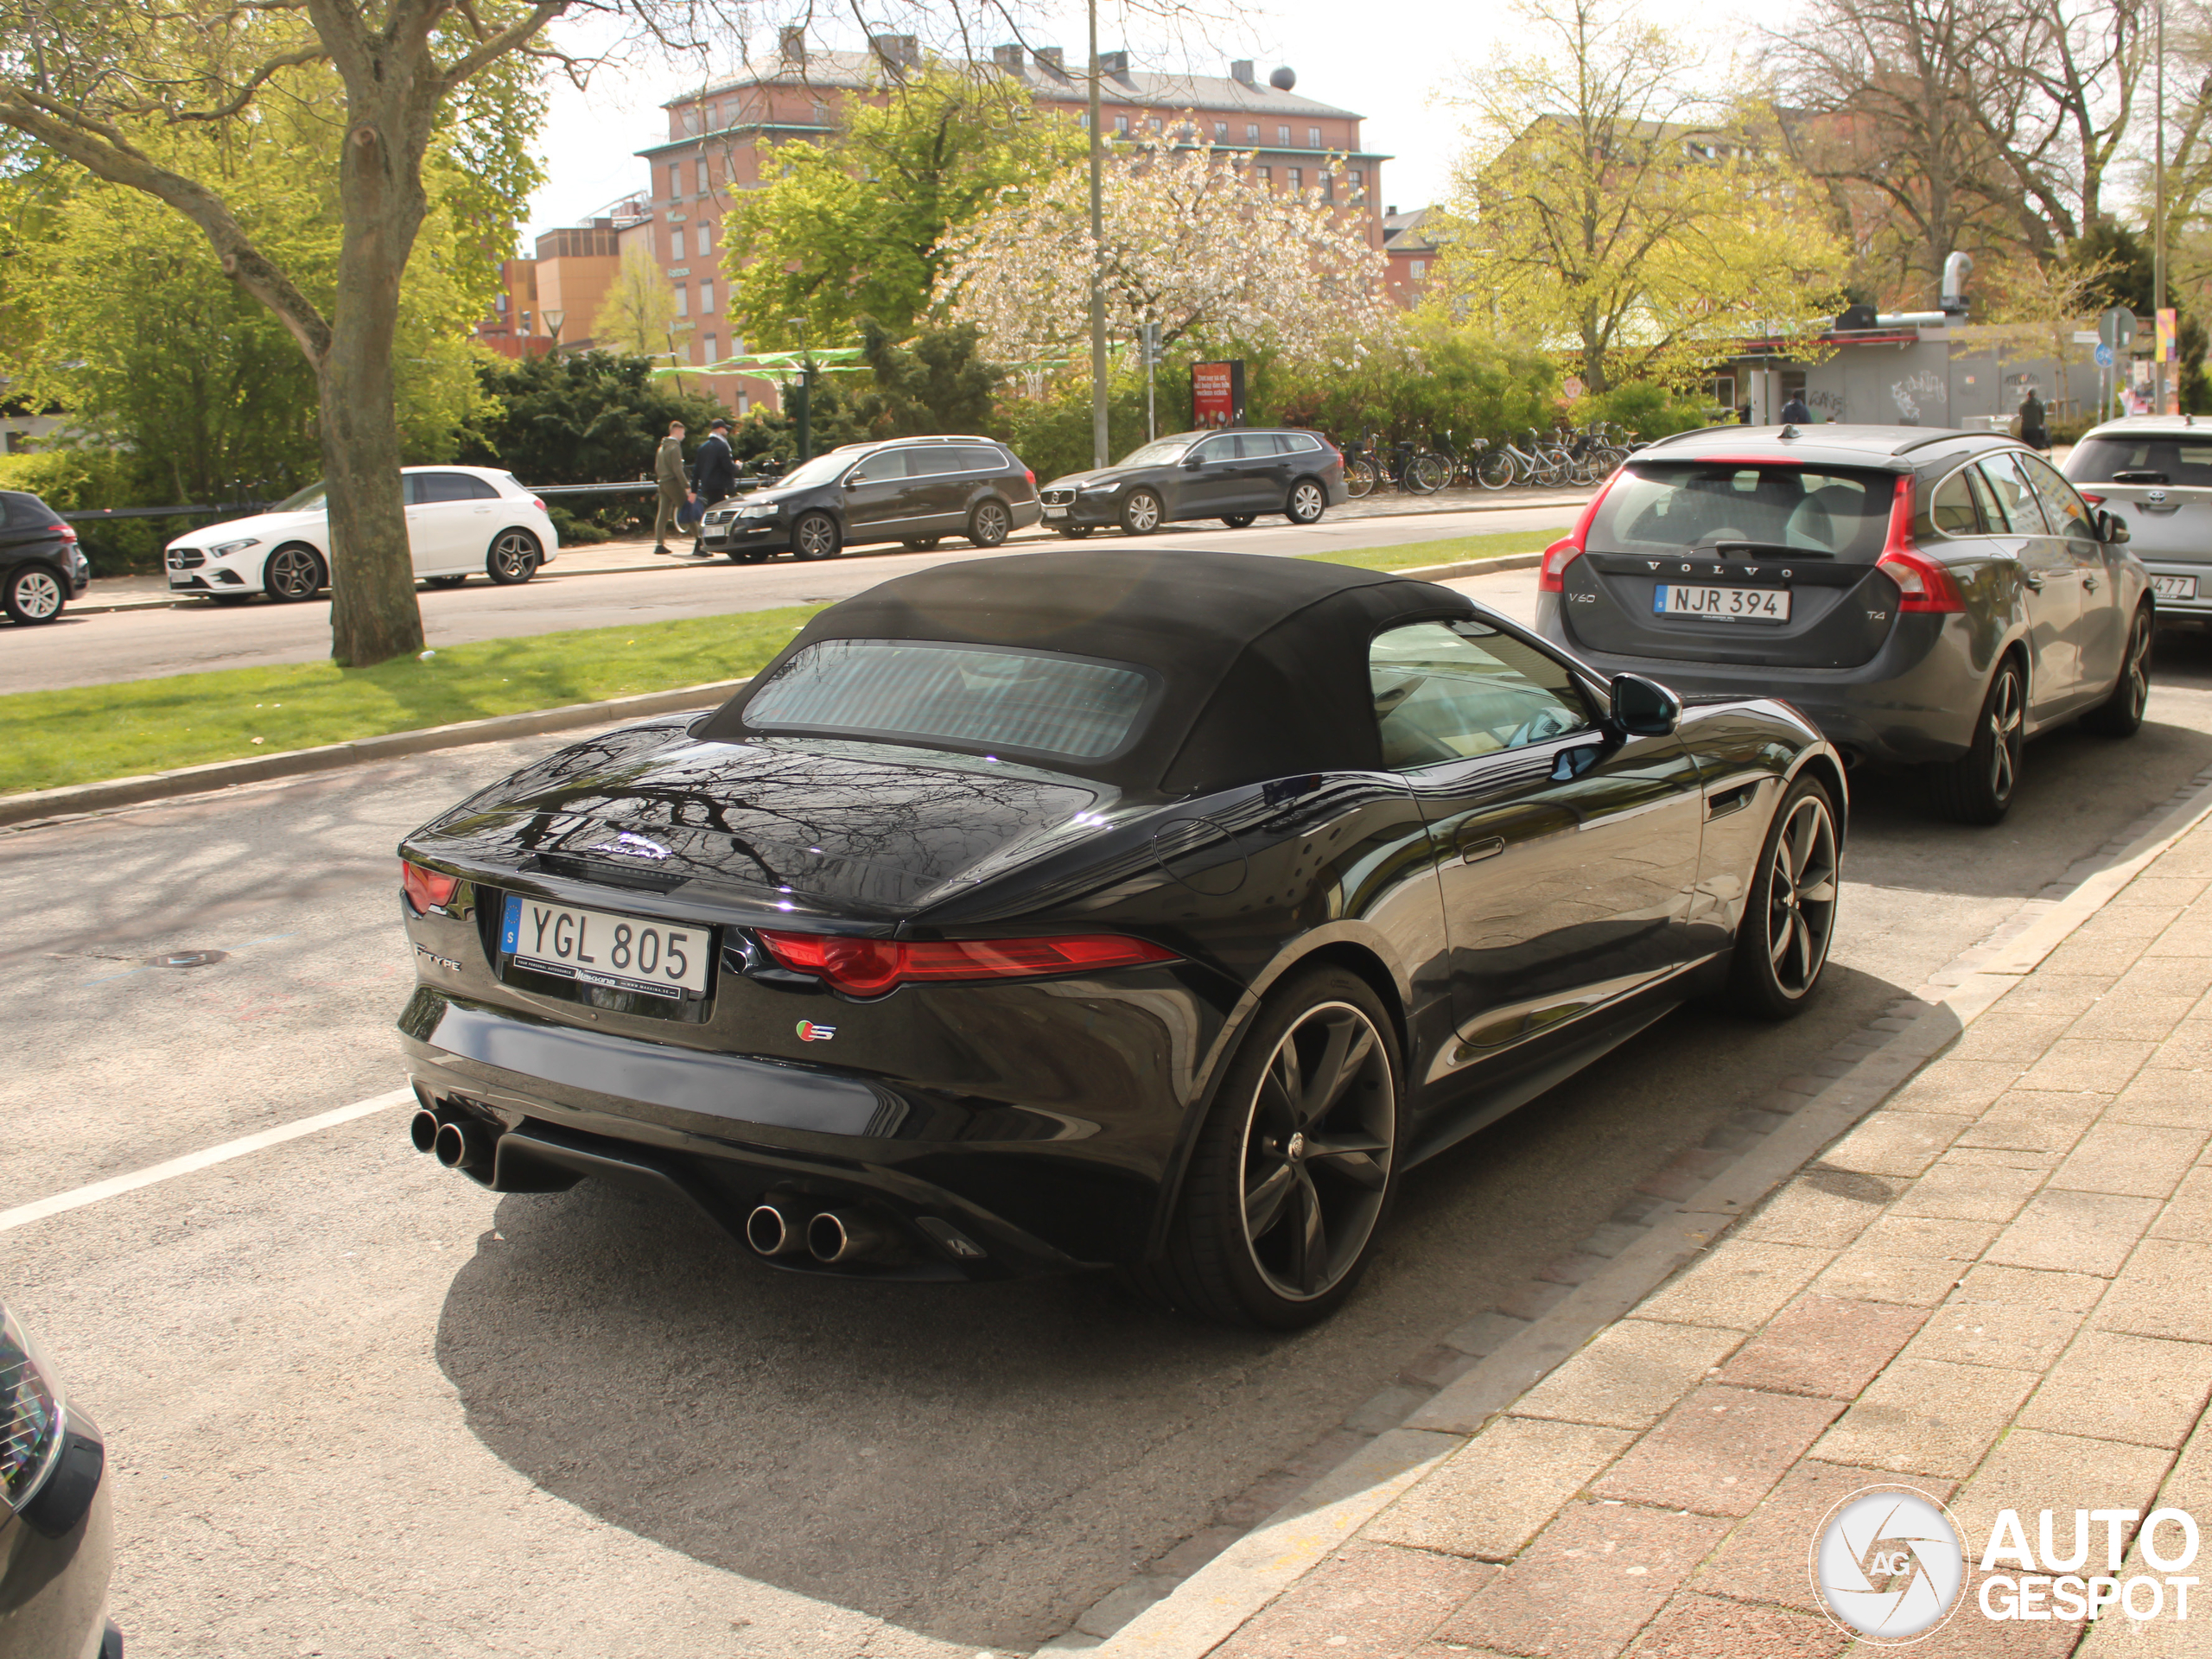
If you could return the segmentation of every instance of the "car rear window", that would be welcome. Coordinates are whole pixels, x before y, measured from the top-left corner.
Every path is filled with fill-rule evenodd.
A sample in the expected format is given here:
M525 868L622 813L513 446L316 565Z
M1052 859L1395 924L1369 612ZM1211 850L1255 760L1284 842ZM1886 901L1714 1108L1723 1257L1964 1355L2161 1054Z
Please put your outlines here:
M26 526L59 524L64 521L37 496L24 493L0 492L0 524Z
M1875 471L1818 471L1788 463L1639 461L1631 467L1606 494L1585 543L1589 550L1629 554L1744 545L1872 563L1885 546L1896 486L1894 474Z
M2121 435L2088 438L2075 448L2062 470L2068 478L2080 484L2101 482L2212 487L2212 428L2202 438Z
M756 729L871 736L1094 761L1116 753L1134 740L1156 683L1151 673L1124 664L979 645L879 639L820 640L797 652L748 698L742 714L747 725Z

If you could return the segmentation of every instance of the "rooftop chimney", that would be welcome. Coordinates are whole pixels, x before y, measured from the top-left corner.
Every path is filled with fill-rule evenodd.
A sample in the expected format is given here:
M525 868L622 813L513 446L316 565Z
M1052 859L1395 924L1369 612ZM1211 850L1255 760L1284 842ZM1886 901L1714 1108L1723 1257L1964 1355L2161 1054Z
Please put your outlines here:
M781 29L779 35L779 53L784 64L804 67L807 60L807 46L804 27L788 26Z
M1253 60L1236 60L1230 63L1230 73L1232 79L1249 86L1255 86L1255 65Z
M1129 54L1126 50L1101 54L1096 61L1096 72L1103 76L1127 79L1129 73Z
M920 57L918 39L914 35L874 35L870 38L871 49L887 67L905 67L919 66Z
M1019 44L995 46L992 54L994 60L999 68L1009 74L1019 76L1022 74L1025 56L1023 49Z
M1060 47L1035 48L1033 54L1034 60L1056 79L1067 79L1064 64L1064 52Z

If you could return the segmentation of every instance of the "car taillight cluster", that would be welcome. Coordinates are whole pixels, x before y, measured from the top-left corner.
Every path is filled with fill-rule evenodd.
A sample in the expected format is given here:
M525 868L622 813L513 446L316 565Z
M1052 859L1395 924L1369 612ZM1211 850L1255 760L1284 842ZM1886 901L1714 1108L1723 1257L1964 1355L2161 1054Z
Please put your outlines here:
M1030 487L1033 490L1036 484L1036 480L1033 470L1025 467L1024 471L1025 478Z
M534 507L542 513L547 512L546 505L541 497L533 495L530 498Z
M1588 532L1604 499L1625 469L1616 469L1586 505L1570 534L1548 546L1544 552L1538 576L1538 591L1558 594L1563 592L1563 574L1567 566L1584 553Z
M418 913L445 906L453 899L460 882L459 877L429 869L403 859L401 862L403 889L410 905Z
M1122 968L1173 960L1175 953L1142 940L1111 935L915 942L756 930L758 938L782 967L817 976L834 989L855 996L878 996L902 983L1013 979Z
M1899 589L1899 613L1961 613L1966 609L1963 598L1949 571L1940 563L1916 550L1910 540L1912 479L1907 474L1897 480L1887 540L1876 568L1891 579Z
M59 540L65 543L75 543L80 539L74 527L64 522L55 526L54 532Z

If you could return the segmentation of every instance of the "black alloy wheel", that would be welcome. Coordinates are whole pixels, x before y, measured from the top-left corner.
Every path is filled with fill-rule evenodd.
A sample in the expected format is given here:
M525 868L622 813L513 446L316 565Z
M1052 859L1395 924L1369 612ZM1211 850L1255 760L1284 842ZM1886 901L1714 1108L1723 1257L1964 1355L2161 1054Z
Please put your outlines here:
M27 564L18 569L8 580L4 595L4 607L11 620L21 626L35 626L52 622L59 617L65 606L67 595L60 579L44 565Z
M995 499L985 499L971 511L967 535L972 544L980 548L995 548L1004 543L1011 531L1011 515L1005 504Z
M770 550L764 549L750 549L732 548L726 550L725 556L729 562L738 564L755 564L766 562L772 556Z
M1238 530L1247 528L1255 521L1256 514L1246 512L1224 515L1222 521L1229 529Z
M921 551L934 550L939 544L942 538L937 535L925 537L906 538L902 544L910 550Z
M264 570L264 586L271 600L288 604L312 599L323 587L327 579L322 560L314 549L300 543L282 545L270 555Z
M2150 686L2150 664L2154 642L2155 617L2148 603L2139 606L2130 625L2120 672L2108 698L2082 717L2082 728L2097 735L2126 738L2139 729L2146 707Z
M836 557L842 550L842 538L836 520L828 513L817 511L802 514L793 524L791 535L791 548L797 558L806 561L817 561Z
M2024 744L2026 682L2018 658L2008 655L2000 662L1984 699L1969 748L1962 757L1932 768L1931 786L1936 805L1944 815L1959 823L1983 826L1995 825L2006 816L2018 785Z
M1342 969L1325 968L1295 977L1271 996L1227 1071L1194 1151L1165 1255L1133 1275L1148 1294L1213 1321L1279 1329L1298 1328L1325 1318L1347 1297L1364 1267L1394 1191L1402 1117L1399 1063L1393 1024L1372 988Z
M1148 535L1160 528L1164 518L1164 511L1160 497L1150 489L1140 488L1130 492L1123 501L1120 518L1121 527L1125 534L1135 536Z
M1319 520L1326 506L1326 494L1317 480L1307 478L1299 480L1292 486L1285 512L1286 518L1295 525L1307 525Z
M1834 805L1825 788L1813 777L1801 777L1784 796L1765 838L1758 870L1738 931L1730 983L1735 1005L1745 1013L1769 1020L1787 1019L1800 1012L1819 982L1832 944L1840 873L1840 845Z
M428 587L435 589L452 589L462 586L467 579L466 575L446 575L431 576L425 578Z
M536 537L527 531L512 528L501 532L494 540L486 556L486 571L494 584L512 585L527 582L534 576L541 562L541 547Z
M1065 525L1057 527L1058 534L1066 538L1075 540L1085 539L1092 533L1094 526L1084 524L1074 525Z

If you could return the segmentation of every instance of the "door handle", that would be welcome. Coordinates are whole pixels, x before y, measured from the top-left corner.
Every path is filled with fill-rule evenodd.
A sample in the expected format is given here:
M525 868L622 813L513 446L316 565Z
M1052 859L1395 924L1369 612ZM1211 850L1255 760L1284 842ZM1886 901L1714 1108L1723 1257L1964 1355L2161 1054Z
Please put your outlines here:
M2033 573L2024 573L2022 579L2024 585L2032 591L2041 592L2045 586L2044 577Z
M1506 843L1502 836L1491 836L1467 841L1462 844L1463 862L1471 864L1497 855L1504 850Z
M2096 577L2092 574L2085 574L2082 579L2085 591L2091 592L2095 591L2097 585Z

